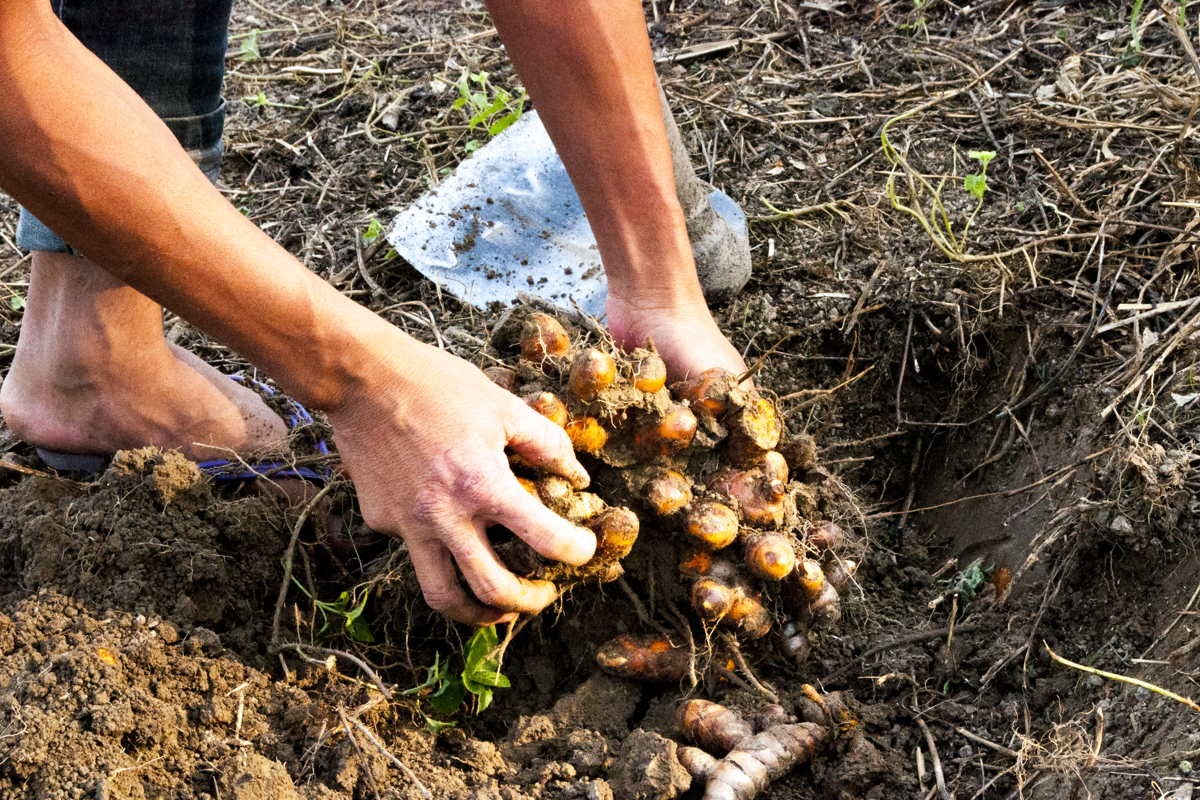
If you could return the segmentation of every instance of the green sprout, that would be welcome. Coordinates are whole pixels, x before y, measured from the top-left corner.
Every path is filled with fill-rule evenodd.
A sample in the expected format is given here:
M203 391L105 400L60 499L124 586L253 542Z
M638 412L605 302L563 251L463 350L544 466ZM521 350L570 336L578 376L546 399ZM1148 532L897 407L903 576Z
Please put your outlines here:
M370 591L369 587L362 589L360 597L360 587L341 592L334 602L314 600L314 604L321 612L326 621L316 635L320 636L326 634L334 625L335 621L340 620L342 629L352 640L363 643L374 643L375 638L367 622L363 617Z
M969 150L968 157L975 160L979 163L979 172L966 175L963 180L964 189L982 202L987 190L987 168L989 164L996 156L995 151Z
M1139 30L1139 23L1143 10L1145 0L1134 0L1131 10L1129 23L1130 33L1130 37L1129 50L1134 53L1141 53L1142 47L1141 34Z
M950 589L951 593L957 594L968 602L974 599L978 594L981 588L988 582L991 569L984 567L981 559L976 559L954 577Z
M364 245L372 245L382 237L385 232L384 225L376 218L372 218L361 235L361 240ZM394 248L388 247L381 258L385 263L398 257L398 254Z
M362 235L362 243L370 245L380 238L384 231L382 223L376 218L372 218Z
M370 584L365 584L342 591L334 601L323 601L316 598L293 576L293 584L306 596L311 600L322 616L322 625L317 632L318 637L327 636L337 627L354 641L362 643L374 643L376 640L367 621L363 617L370 594Z

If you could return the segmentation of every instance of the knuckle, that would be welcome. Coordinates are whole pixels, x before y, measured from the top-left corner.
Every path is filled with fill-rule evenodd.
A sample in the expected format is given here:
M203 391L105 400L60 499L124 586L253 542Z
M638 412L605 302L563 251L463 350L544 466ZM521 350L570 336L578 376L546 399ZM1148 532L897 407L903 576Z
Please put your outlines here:
M480 601L487 605L497 607L504 607L511 604L515 598L509 587L503 585L503 581L488 576L479 578L472 588L473 592Z
M426 589L422 592L425 603L428 607L433 610L440 613L444 613L454 608L458 605L460 598L457 593L447 589Z
M494 474L474 468L466 468L459 472L454 481L455 496L477 502L491 499L496 494L496 480Z
M410 502L409 513L414 522L420 525L432 525L444 517L446 512L447 502L446 494L438 484L432 484L419 488L414 494Z

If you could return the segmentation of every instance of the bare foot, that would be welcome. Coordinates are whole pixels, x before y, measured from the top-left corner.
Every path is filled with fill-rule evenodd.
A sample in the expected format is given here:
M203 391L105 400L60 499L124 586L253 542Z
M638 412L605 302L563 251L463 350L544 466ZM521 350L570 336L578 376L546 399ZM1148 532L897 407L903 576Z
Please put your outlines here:
M215 458L232 451L250 453L283 449L288 431L285 424L256 393L229 379L187 351L161 341L122 363L93 359L71 364L69 358L55 358L54 353L19 351L0 391L0 408L10 429L23 440L41 447L68 452L105 454L121 449L150 445L178 449L194 459Z
M671 379L680 379L713 368L721 368L738 375L747 369L742 357L717 326L707 306L702 299L687 303L663 305L625 300L610 294L607 306L607 317L609 329L617 343L627 349L642 346L650 338L667 365Z

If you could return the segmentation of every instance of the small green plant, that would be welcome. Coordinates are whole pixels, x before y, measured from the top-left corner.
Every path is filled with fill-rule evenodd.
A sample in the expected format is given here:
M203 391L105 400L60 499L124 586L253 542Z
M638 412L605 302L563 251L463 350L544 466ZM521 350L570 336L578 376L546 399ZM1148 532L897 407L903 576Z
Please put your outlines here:
M885 193L894 209L907 214L916 219L936 247L946 256L959 263L999 262L1003 256L1011 253L984 255L967 253L968 235L971 227L981 209L988 187L986 175L988 164L997 156L994 151L970 150L967 155L979 163L979 172L964 177L963 188L977 198L976 206L959 231L943 201L943 190L949 177L944 176L938 179L936 184L916 169L908 160L907 152L896 147L890 136L893 126L918 114L925 106L918 106L886 121L880 130L880 140L883 153L893 168L885 181ZM904 179L904 188L898 187L898 179Z
M369 597L369 588L355 587L354 589L341 592L333 602L314 600L315 604L327 620L317 634L319 636L326 634L340 621L341 630L355 641L365 643L375 643L375 638L367 622L363 616Z
M282 108L303 110L307 107L301 105L289 104L273 101L268 98L264 91L260 90L257 94L244 96L242 99L247 105L253 108Z
M959 595L964 601L969 602L977 596L980 590L988 581L991 570L984 567L981 559L976 559L960 572L951 580L950 593Z
M381 222L376 218L372 218L368 224L362 235L362 242L369 245L379 239L384 232L384 228Z
M435 656L434 664L426 669L426 678L422 683L402 692L407 696L417 695L424 699L432 713L442 717L450 716L462 710L464 702L469 702L472 713L481 713L493 703L495 689L510 688L511 682L501 671L502 648L494 625L477 629L465 645L462 670L456 673L450 669L449 659L443 661L440 655ZM455 725L452 721L440 720L425 714L426 727L434 732Z
M517 121L524 112L526 96L524 89L515 94L491 82L487 72L474 72L464 71L456 83L458 95L451 107L455 110L463 110L468 116L468 125L472 130L484 129L489 137L494 137ZM483 144L478 140L470 140L464 148L471 153Z
M926 18L922 15L918 15L914 21L907 23L902 23L897 26L898 30L903 31L917 31L923 29L926 24ZM912 4L914 12L920 12L926 4L926 0L912 0Z
M362 643L374 643L376 640L364 615L370 594L370 584L365 584L342 591L334 601L323 601L316 598L293 576L293 584L312 601L322 617L322 625L317 632L318 637L327 636L338 628L353 640Z
M376 218L372 218L361 235L361 240L364 245L372 245L384 235L385 229L382 223ZM385 262L390 261L398 257L398 253L394 249L389 247L383 254L382 259Z
M963 183L963 188L978 200L982 202L987 190L987 168L989 164L996 156L995 151L969 150L968 157L977 161L979 165L979 172L964 176Z
M1134 0L1131 8L1129 24L1130 34L1129 50L1134 53L1141 53L1142 47L1141 34L1139 28L1140 19L1144 8L1145 0Z
M248 62L256 61L261 58L260 45L260 37L261 31L258 29L254 29L241 36L238 57L239 61Z

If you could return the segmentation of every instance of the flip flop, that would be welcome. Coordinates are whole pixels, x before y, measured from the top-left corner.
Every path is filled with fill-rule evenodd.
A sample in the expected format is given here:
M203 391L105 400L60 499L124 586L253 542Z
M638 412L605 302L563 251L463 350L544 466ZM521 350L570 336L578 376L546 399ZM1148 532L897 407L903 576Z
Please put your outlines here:
M326 466L310 467L279 460L245 461L233 459L219 458L196 462L199 469L217 483L237 483L261 478L280 479L294 478L321 485L330 479L333 470ZM36 452L43 462L58 472L79 475L94 476L104 471L111 461L112 455L72 453L37 447ZM311 413L300 403L264 383L240 373L227 376L232 380L252 388L265 398L275 400L277 408L290 431L315 423ZM330 454L329 445L323 437L318 437L312 444L313 454L324 457Z

